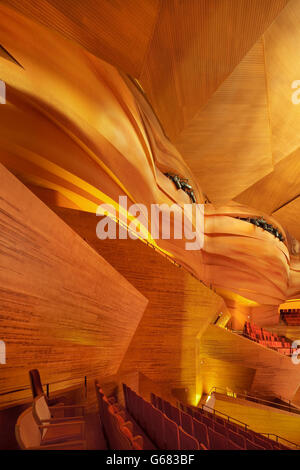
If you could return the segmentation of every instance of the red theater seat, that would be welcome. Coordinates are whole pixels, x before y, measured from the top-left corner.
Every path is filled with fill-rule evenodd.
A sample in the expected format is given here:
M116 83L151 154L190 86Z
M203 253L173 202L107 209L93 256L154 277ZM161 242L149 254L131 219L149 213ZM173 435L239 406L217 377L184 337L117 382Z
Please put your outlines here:
M193 435L193 418L188 414L182 411L180 412L181 418L181 426L188 434Z
M157 403L157 407L160 411L164 412L163 404L163 400L158 396L156 397Z
M167 416L170 418L171 418L171 405L168 401L162 400L163 407L163 411L166 415Z
M203 416L200 412L196 412L195 410L194 414L194 418L201 422L202 422L202 416Z
M208 428L208 432L210 445L210 449L213 450L227 450L227 441L226 437L219 433L215 431L211 428Z
M140 436L136 436L134 437L131 431L132 429L132 422L131 425L122 418L119 414L115 412L114 408L110 406L108 410L109 415L108 418L110 422L108 436L109 440L110 448L116 450L139 450L143 449L143 438Z
M144 400L143 399L142 416L141 422L140 424L142 428L148 432L150 428L149 419L151 416L152 411L153 407L152 407L151 403L148 402Z
M199 450L200 448L199 444L197 439L191 435L187 433L179 426L178 428L179 436L179 446L180 450Z
M227 450L232 450L241 451L246 450L242 447L241 447L234 442L229 439L227 441Z
M227 436L227 427L223 424L217 423L219 422L214 422L213 429L217 432L225 436Z
M246 448L245 438L239 434L231 430L228 430L228 437L229 439L240 447L244 449Z
M247 439L246 440L246 446L247 450L265 450L265 448L264 447L257 444Z
M163 440L164 414L158 409L157 408L153 408L151 416L151 423L150 425L151 433L149 436L150 438L158 448L162 448Z
M227 423L228 422L221 417L216 415L215 416L215 421L219 423L219 424L226 425Z
M214 424L214 422L213 418L210 418L204 415L203 414L202 421L202 422L206 424L207 426L212 428Z
M208 450L210 448L208 432L207 426L203 423L201 422L196 419L195 418L193 423L194 429L194 435L196 439L197 439L199 443L203 443Z
M258 445L268 450L272 450L273 449L273 445L265 439L262 439L256 436L255 434L253 442Z
M238 427L239 429L238 425L235 424L231 422L228 422L227 425L227 429L232 431L238 433Z
M176 407L172 406L171 409L171 414L170 419L172 419L179 427L181 424L181 415L180 417L181 411Z
M238 431L239 434L243 436L247 439L252 441L253 440L253 436L252 433L247 430L243 429L244 428L239 428Z
M179 432L177 424L171 420L165 415L163 415L163 445L162 449L171 450L180 450L179 443Z
M156 407L157 406L156 399L156 395L153 393L151 393L150 395L151 403L154 404L152 405Z

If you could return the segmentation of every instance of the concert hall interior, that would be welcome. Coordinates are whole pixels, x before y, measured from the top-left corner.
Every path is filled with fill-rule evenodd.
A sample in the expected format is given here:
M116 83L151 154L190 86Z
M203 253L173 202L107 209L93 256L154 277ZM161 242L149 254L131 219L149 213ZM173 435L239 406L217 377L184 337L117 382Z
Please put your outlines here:
M300 0L1 0L0 5L0 449L91 450L300 450L300 302L300 163Z

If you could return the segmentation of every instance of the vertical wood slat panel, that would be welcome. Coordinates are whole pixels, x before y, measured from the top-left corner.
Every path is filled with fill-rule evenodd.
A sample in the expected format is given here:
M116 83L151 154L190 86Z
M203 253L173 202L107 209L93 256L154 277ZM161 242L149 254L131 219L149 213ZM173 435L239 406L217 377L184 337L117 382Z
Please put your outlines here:
M187 123L202 107L221 84L229 75L290 0L186 0L182 1L162 0L162 7L148 54L145 61L140 81L165 128L167 133L171 139L177 137Z
M91 0L39 0L37 6L30 0L4 0L3 3L48 28L56 31L69 40L76 42L91 53L134 76L138 76L141 70L145 55L150 43L160 7L160 0L103 0L99 1Z

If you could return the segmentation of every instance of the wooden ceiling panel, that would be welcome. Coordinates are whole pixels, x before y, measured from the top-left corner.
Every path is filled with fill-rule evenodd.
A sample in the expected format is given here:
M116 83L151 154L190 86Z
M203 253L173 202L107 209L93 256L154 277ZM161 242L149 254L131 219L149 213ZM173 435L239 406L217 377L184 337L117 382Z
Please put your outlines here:
M300 46L300 31L299 27L300 17L300 2L297 0L291 0L287 6L268 30L264 33L267 80L270 104L270 116L272 131L272 149L273 150L274 164L298 149L300 142L300 105L293 104L292 99L292 94L296 90L292 89L292 84L295 80L299 80L300 72L299 52Z
M300 240L300 226L299 222L300 206L300 196L278 210L274 212L274 216L282 225L286 227L289 231L296 239Z
M58 32L68 39L78 43L91 53L135 76L139 75L153 32L160 6L160 0L103 0L99 1L91 0L40 0L36 2L29 0L4 0L0 2L17 10L24 15Z
M189 121L223 82L252 47L289 0L189 0L183 1L163 0L161 10L151 45L143 69L140 80L164 127L170 138L174 139L179 134Z
M239 195L235 199L236 201L254 208L259 209L269 214L275 213L274 214L276 218L276 211L300 194L300 149L298 149L287 157L276 164L273 171Z
M262 41L258 41L251 50L220 87L200 112L194 117L175 141L177 147L191 168L204 192L213 203L222 204L232 199L250 185L273 170L270 136L270 132L266 89L263 45Z

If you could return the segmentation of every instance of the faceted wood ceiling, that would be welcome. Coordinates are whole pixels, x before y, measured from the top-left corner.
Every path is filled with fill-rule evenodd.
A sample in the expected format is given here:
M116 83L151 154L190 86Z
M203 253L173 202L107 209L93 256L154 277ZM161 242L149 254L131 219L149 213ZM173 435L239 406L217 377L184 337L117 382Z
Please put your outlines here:
M300 64L297 56L300 45L300 0L133 0L119 1L39 0L38 5L29 0L5 0L1 2L80 45L93 54L109 62L139 81L170 139L177 147L195 175L201 188L214 204L223 204L233 199L278 216L293 236L300 238L300 225L295 222L297 202L290 205L298 196L296 165L300 134L298 130L300 108L291 101L291 83L300 77ZM270 197L269 188L276 188L275 201Z

